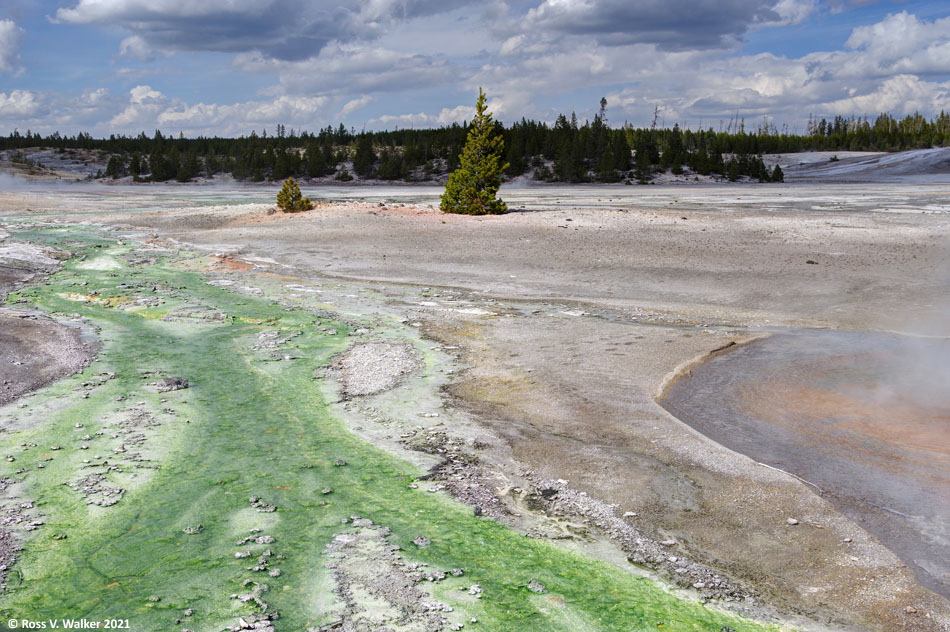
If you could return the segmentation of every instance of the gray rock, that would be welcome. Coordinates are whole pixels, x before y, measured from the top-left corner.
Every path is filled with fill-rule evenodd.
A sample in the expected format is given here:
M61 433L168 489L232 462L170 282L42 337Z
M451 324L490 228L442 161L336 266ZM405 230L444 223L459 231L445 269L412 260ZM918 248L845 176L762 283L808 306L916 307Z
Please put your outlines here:
M189 383L187 379L180 377L165 377L155 383L156 389L160 392L175 391L189 388Z
M548 592L545 586L539 582L535 579L531 579L527 585L527 589L535 593L543 594Z

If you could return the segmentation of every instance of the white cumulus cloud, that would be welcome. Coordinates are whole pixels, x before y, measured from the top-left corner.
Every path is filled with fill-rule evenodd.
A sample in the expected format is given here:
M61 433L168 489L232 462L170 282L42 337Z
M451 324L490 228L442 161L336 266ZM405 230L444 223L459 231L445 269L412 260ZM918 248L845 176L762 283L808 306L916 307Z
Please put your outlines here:
M371 103L375 101L374 97L368 95L364 95L360 97L346 102L342 107L340 111L340 118L346 118L352 113L363 108Z
M247 101L230 104L205 103L201 102L190 104L181 99L171 98L145 84L132 88L124 107L110 119L106 128L124 133L133 133L138 129L161 129L173 134L183 132L188 135L245 134L251 130L275 126L279 123L300 128L307 127L314 129L330 121L328 116L335 104L333 100L324 96L281 96L268 100Z
M7 19L2 19L0 22L0 72L13 73L18 72L21 68L21 62L19 54L19 50L23 38L24 30L16 25L14 21Z
M42 105L36 93L31 91L19 90L12 90L9 94L0 92L0 118L29 118L39 113Z
M129 57L144 61L152 61L155 57L155 52L142 36L134 35L123 39L120 43L119 48L119 55L123 57Z
M432 127L457 123L460 124L467 121L471 121L475 114L475 107L467 105L459 105L452 108L444 108L436 114L430 114L422 112L412 114L390 115L385 115L371 119L367 122L370 129L383 128ZM494 109L489 103L489 111Z
M864 51L863 59L868 66L864 70L880 74L910 73L921 74L950 74L950 17L935 20L931 22L921 21L916 16L905 12L889 15L881 22L855 28L846 43L849 48Z

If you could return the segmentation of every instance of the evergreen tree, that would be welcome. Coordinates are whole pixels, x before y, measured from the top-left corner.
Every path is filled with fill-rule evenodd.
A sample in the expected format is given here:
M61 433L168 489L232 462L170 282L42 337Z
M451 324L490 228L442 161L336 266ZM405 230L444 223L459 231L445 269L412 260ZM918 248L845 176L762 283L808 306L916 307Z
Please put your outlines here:
M137 181L140 174L143 170L140 157L137 152L132 155L129 166L129 171L133 178L133 179Z
M327 160L324 152L317 143L312 143L307 151L306 158L306 175L310 177L319 177L325 175L327 171Z
M297 212L309 210L313 209L313 204L309 198L304 198L295 180L291 177L286 180L277 196L277 206L284 212Z
M200 167L195 150L190 150L186 156L185 161L181 163L176 174L176 180L180 182L187 182L199 174Z
M405 162L394 150L384 149L381 154L380 159L380 164L377 170L377 175L380 179L387 180L396 180L405 177L408 173Z
M291 158L284 149L279 149L275 153L271 176L272 180L280 180L286 178L291 175L292 169ZM282 139L283 129L282 125L278 125L278 137Z
M639 184L647 184L652 174L652 164L650 158L650 154L647 145L644 141L638 141L635 159L635 176Z
M165 158L160 145L156 145L149 157L148 161L150 168L150 179L153 181L163 181L168 179L165 170Z
M205 159L205 168L208 176L212 176L221 170L221 165L213 148L211 149Z
M168 151L164 158L164 168L163 179L166 181L176 177L180 168L181 158L178 146L172 145Z
M356 150L353 159L353 169L359 176L368 177L372 175L375 166L376 156L373 145L373 140L370 134L363 133L358 138L356 144Z
M726 166L726 174L728 178L732 183L738 180L740 173L739 164L735 157L732 157L728 162Z
M105 174L113 179L117 179L123 175L124 167L124 160L119 156L113 153L108 162Z
M497 133L491 113L487 112L486 96L480 87L476 107L476 115L472 122L465 145L460 156L460 167L451 173L444 193L441 197L440 207L443 212L478 215L485 214L500 214L507 211L507 205L496 196L501 183L501 174L509 166L501 162L504 145L501 135Z
M605 102L591 122L578 123L576 115L558 116L555 125L524 119L506 128L496 123L494 133L502 135L505 152L498 161L510 163L505 172L509 178L533 172L535 179L567 182L610 181L630 175L646 183L654 173L669 169L675 173L686 165L695 173L772 180L775 168L764 171L759 156L815 150L831 151L891 150L950 145L950 113L944 112L930 119L916 113L897 118L885 112L876 117L836 116L829 120L811 117L806 135L790 133L787 124L779 129L768 121L745 133L737 117L728 131L625 127L615 131L608 126ZM263 180L339 174L344 181L351 175L340 172L339 163L360 158L346 167L350 174L361 173L364 177L409 178L421 173L427 180L456 170L469 128L468 122L431 129L401 129L359 133L354 129L329 126L315 134L278 127L275 135L260 136L255 132L236 138L166 137L156 129L154 136L114 134L98 140L85 131L68 137L56 131L48 135L14 130L0 139L0 153L26 164L25 149L42 146L75 157L77 150L96 150L113 164L102 166L104 177L132 175L134 181L157 181L229 172L237 180ZM636 150L636 172L632 175L630 149Z
M627 171L630 169L631 155L631 150L625 135L622 131L614 134L611 143L611 149L614 159L614 168L620 171Z

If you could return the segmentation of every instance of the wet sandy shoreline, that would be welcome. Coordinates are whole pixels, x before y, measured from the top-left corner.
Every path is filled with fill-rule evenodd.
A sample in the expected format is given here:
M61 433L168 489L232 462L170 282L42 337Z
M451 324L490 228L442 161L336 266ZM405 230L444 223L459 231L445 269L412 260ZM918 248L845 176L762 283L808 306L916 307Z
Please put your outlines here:
M92 333L81 328L78 323L63 324L34 311L3 305L9 293L27 286L40 283L51 273L59 269L60 261L67 256L64 252L31 244L7 243L8 233L0 229L0 359L0 406L13 401L24 394L51 383L59 378L79 371L89 363L97 350L97 344Z
M267 216L265 204L98 213L92 196L79 210L68 195L0 194L0 213L22 215L26 206L64 220L97 221L154 233L214 251L275 260L283 273L433 289L439 295L398 307L432 339L454 349L468 369L448 388L460 407L470 411L500 442L499 449L544 477L569 479L571 486L633 514L628 520L653 536L675 539L689 555L760 591L765 602L849 629L939 629L937 620L950 612L946 602L921 588L896 557L798 481L766 469L686 428L652 400L662 378L683 362L768 327L799 326L940 332L938 297L947 295L947 277L935 274L950 262L950 216L933 209L943 203L942 190L861 192L852 186L816 191L790 188L650 188L626 201L557 192L560 201L540 200L537 210L488 219L447 217L379 190L380 200L326 205L301 216ZM139 190L105 206L142 208ZM790 531L785 518L795 516L803 528ZM884 206L903 208L898 214L873 211ZM911 605L921 616L905 613Z
M923 583L944 596L950 593L946 520L950 510L945 492L950 488L950 405L944 398L948 376L944 368L929 361L946 356L947 341L908 339L892 335L861 332L822 331L781 334L709 360L670 388L661 402L665 409L715 441L767 464L802 477L844 512L880 538L912 566Z

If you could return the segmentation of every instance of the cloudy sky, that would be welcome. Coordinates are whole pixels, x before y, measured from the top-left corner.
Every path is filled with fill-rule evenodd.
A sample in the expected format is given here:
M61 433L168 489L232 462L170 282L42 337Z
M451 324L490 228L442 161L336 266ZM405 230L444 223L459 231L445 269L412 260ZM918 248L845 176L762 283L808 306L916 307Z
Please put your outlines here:
M766 119L802 131L810 113L821 116L950 111L950 4L945 0L487 0L476 2L447 0L4 0L0 5L0 134L19 131L150 134L157 128L166 133L237 135L284 126L314 130L341 122L358 129L433 126L469 118L479 85L485 89L497 118L508 121L525 117L551 121L560 112L576 111L580 119L592 117L602 96L607 97L609 123L649 124L656 106L665 125L715 127L738 114L752 128Z

